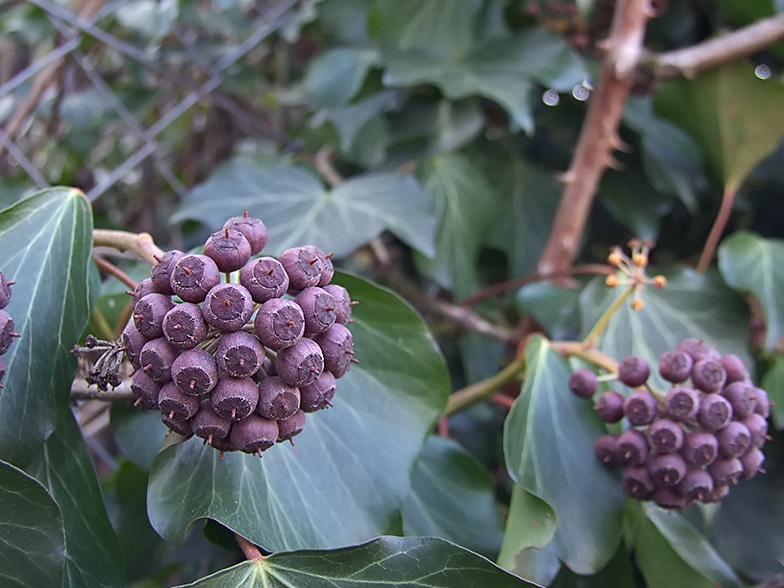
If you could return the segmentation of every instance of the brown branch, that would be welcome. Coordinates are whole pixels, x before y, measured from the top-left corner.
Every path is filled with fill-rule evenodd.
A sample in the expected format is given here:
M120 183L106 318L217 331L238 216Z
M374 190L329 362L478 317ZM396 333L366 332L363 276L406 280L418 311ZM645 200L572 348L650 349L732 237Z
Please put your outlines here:
M545 280L567 278L576 275L608 275L616 272L614 267L604 264L584 264L561 271L544 274L533 273L523 277L499 283L485 288L473 295L465 299L460 305L464 307L469 307L485 299L502 295L511 290L519 288L527 284Z
M157 263L156 257L160 258L164 255L164 251L159 248L148 233L135 233L113 230L95 229L93 232L94 246L102 246L111 247L122 252L127 251L131 251L135 253L141 258L153 265Z
M728 221L732 211L736 194L736 190L734 186L727 186L724 191L720 208L716 219L707 239L695 270L699 273L704 273L708 269L716 251L719 241Z
M702 71L752 54L778 42L784 40L784 12L775 16L763 19L737 30L686 48L659 54L653 54L646 57L643 65L652 69L655 76L659 81L681 77L692 78Z
M99 400L108 402L127 401L133 401L135 397L132 392L130 386L130 380L123 381L120 385L112 390L102 391L93 386L88 384L83 378L78 378L72 383L70 397L72 401L81 400Z
M563 176L565 187L549 238L538 264L537 273L546 274L564 270L570 267L577 254L577 248L586 223L599 182L605 168L617 165L611 154L613 150L624 146L618 136L617 131L633 80L633 76L642 52L645 27L651 12L648 0L629 0L617 3L609 38L602 44L606 52L596 89L590 103L569 170Z
M139 285L136 281L114 264L106 260L95 254L93 254L93 260L98 268L105 273L113 276L128 286L132 291Z

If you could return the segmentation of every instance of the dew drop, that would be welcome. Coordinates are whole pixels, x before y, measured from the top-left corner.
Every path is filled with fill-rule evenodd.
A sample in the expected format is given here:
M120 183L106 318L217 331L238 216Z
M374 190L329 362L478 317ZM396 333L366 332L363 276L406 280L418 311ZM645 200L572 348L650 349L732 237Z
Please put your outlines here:
M552 90L548 90L544 92L542 98L543 102L548 106L557 106L560 100L559 94L556 91Z

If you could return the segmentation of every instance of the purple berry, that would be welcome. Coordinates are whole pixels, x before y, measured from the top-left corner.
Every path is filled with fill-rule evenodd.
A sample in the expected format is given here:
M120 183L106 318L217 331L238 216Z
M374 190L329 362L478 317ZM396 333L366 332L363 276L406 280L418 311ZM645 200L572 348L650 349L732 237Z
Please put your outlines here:
M719 454L725 458L730 458L739 457L751 447L752 436L748 428L742 423L738 421L731 421L715 434L719 444Z
M722 499L726 497L729 493L729 488L728 484L718 485L714 480L714 489L703 496L701 500L706 504L713 503L720 503Z
M656 417L658 411L657 400L649 390L638 390L625 399L624 406L624 414L632 425L639 426L650 424Z
M706 467L706 470L713 478L715 486L722 486L736 482L743 472L743 467L741 461L736 458L718 458Z
M767 392L763 388L755 387L754 393L755 401L754 412L762 416L767 419L770 415L770 404Z
M151 281L157 292L170 296L175 294L171 287L171 275L175 265L185 254L182 251L176 250L172 250L165 253L158 263L151 269Z
M272 257L263 257L250 261L241 268L240 275L240 282L250 293L255 302L262 303L274 298L278 298L284 295L289 287L289 278L282 264Z
M569 387L572 392L579 397L584 398L591 398L598 388L598 383L596 375L593 371L587 368L578 368L572 373L569 379Z
M275 298L262 304L257 313L254 323L255 332L260 341L267 347L274 350L279 350L293 345L301 339L304 333L305 321L302 309L293 301Z
M227 228L221 230L212 234L205 243L204 248L204 254L213 260L221 272L232 272L240 269L250 260L251 254L251 248L250 244L243 234L238 230Z
M659 486L673 487L680 483L686 473L687 467L682 457L676 453L670 453L652 456L648 461L648 470L652 480Z
M749 451L740 457L740 461L742 465L743 471L740 477L744 479L750 479L759 471L765 459L764 455L760 449L756 447L752 447Z
M147 342L142 348L140 355L140 363L144 372L152 379L163 384L171 379L171 367L178 355L178 351L168 343L166 339L161 337Z
M253 303L250 293L242 285L231 283L223 283L215 286L208 292L204 300L203 313L204 318L209 325L221 331L228 332L240 330L251 318L253 311Z
M264 379L258 384L259 394L259 399L257 407L257 413L266 418L277 420L284 420L289 418L295 414L299 409L300 405L300 392L298 388L288 385L279 376L273 376Z
M312 338L321 349L323 353L324 363L324 368L332 373L335 378L340 378L347 373L354 358L353 345L353 337L350 331L343 325L335 323L324 332Z
M765 443L768 430L768 422L763 416L756 413L752 413L740 421L749 429L751 437L751 446L762 447Z
M707 393L719 392L726 382L726 372L719 361L714 359L706 358L695 363L692 369L691 376L694 387Z
M303 289L293 300L302 308L305 321L305 336L310 336L324 332L335 323L337 315L337 305L333 297L323 289L318 287L311 287Z
M183 393L194 396L198 396L208 393L217 385L218 377L218 368L212 355L203 349L191 349L178 356L172 364L171 371L173 381Z
M649 499L655 490L656 486L650 476L646 467L642 466L628 466L623 470L622 477L622 485L625 492L630 496L639 500L645 500Z
M197 303L204 301L206 294L215 286L221 282L220 270L212 259L205 255L192 254L183 256L175 265L171 275L170 285L172 289L183 301Z
M683 496L676 490L670 487L658 487L654 492L651 498L658 505L663 508L682 510L689 506L690 500Z
M720 362L727 375L726 379L727 383L738 382L748 380L750 376L746 367L745 363L741 358L734 354L724 354L721 358Z
M342 286L335 284L330 284L322 287L322 288L332 296L336 303L336 318L335 322L346 325L350 321L352 312L352 302L347 290Z
M158 398L162 385L149 378L143 371L137 370L133 375L131 381L131 391L136 399L135 406L140 406L145 410L152 410L158 408Z
M302 410L298 410L294 415L286 419L278 421L278 442L290 440L295 436L301 433L305 426L306 422L306 415Z
M0 310L0 355L2 355L9 350L14 338L20 336L14 332L15 324L12 318L8 312L4 310Z
M682 341L677 347L677 351L682 351L690 355L695 363L703 359L716 357L718 354L713 350L701 339L691 338Z
M229 437L231 445L236 449L248 453L256 453L260 455L264 451L276 443L278 439L278 425L275 420L267 419L254 414L246 418L233 424Z
M247 210L245 210L244 215L239 217L233 217L227 220L224 224L224 229L233 229L243 234L249 243L251 251L251 255L256 255L266 246L268 239L268 231L262 220L247 216Z
M623 458L618 445L618 434L601 435L595 442L593 447L596 458L606 466L611 467L619 466L623 464Z
M238 378L225 375L220 377L218 383L210 395L210 401L213 408L218 414L226 418L236 421L244 419L254 411L258 403L258 389L254 381L250 377Z
M134 309L139 300L148 294L156 293L160 293L155 287L151 279L147 278L138 283L138 284L132 293L131 309Z
M228 436L233 421L215 413L208 398L201 401L198 412L191 418L191 426L194 434L199 437L207 440L211 445L214 439L222 439Z
M148 339L141 334L136 327L133 319L131 316L123 331L121 337L121 341L127 357L131 363L137 370L141 367L140 360L140 355L142 347L147 343Z
M321 347L315 342L309 339L302 339L294 345L283 349L279 351L276 360L276 370L279 376L288 384L295 387L307 386L315 381L324 370L325 360Z
M706 471L700 468L690 468L682 480L677 487L677 492L684 497L690 500L697 499L702 500L704 496L714 490L714 481L711 475Z
M624 397L616 391L609 391L602 394L599 398L594 408L602 419L606 422L613 423L620 421L623 417L623 413Z
M280 255L278 259L284 267L289 277L290 289L297 292L302 290L307 287L318 286L320 282L323 268L322 263L314 251L307 247L295 247L285 251Z
M740 381L736 381L725 386L721 392L721 395L728 400L732 407L734 419L743 419L754 411L756 403L755 388L747 383Z
M659 363L659 371L662 377L666 380L673 383L678 384L687 380L690 375L693 364L693 360L691 356L683 351L667 351L661 355Z
M158 404L162 413L167 415L173 419L175 418L182 421L188 420L194 416L199 409L200 402L198 397L183 393L174 382L168 382L161 388L158 398Z
M661 454L672 453L679 450L683 443L684 437L683 430L677 422L664 418L655 421L647 428L647 435L649 446L653 452Z
M161 420L170 430L185 437L191 437L193 433L190 422L189 420L183 420L176 417L172 417L167 413L162 413Z
M646 382L650 373L649 366L646 360L640 357L635 356L631 356L624 359L618 366L618 379L627 386L634 387L640 386Z
M237 331L223 335L214 354L221 371L235 377L253 376L259 370L265 357L265 349L256 336L244 331Z
M174 306L173 302L169 296L157 293L153 293L145 296L135 305L133 313L134 322L138 331L148 339L155 339L163 336L162 324L165 316Z
M163 334L173 347L184 350L194 348L205 339L208 333L209 327L203 317L201 307L194 303L185 302L176 305L165 314L162 324Z
M311 251L312 251L319 261L321 265L321 274L317 286L323 287L329 284L334 275L334 270L331 258L331 254L328 256L318 247L311 245L303 246Z
M667 393L664 403L666 412L673 418L683 421L690 421L696 418L700 405L699 394L694 390L685 386L676 386Z
M649 448L647 439L644 433L636 429L628 429L619 435L618 440L618 445L624 465L631 466L638 466L643 464L647 458L649 453Z
M15 282L10 282L2 272L0 272L0 309L5 308L10 302L12 294L10 286Z
M718 442L714 434L702 431L693 431L686 434L681 450L681 453L688 464L698 467L703 467L713 462L718 457Z
M300 409L306 412L313 412L324 409L331 405L331 401L335 394L336 390L336 383L335 378L331 372L325 370L314 382L309 385L300 388Z
M726 425L732 419L733 413L732 406L723 396L716 394L707 394L701 400L697 418L700 425L707 431L713 432L717 431Z

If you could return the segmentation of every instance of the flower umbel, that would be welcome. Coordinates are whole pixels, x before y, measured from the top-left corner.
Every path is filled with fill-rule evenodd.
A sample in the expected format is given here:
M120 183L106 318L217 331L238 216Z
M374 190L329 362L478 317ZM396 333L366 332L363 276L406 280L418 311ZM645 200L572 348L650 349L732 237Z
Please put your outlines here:
M645 271L649 261L649 252L653 245L650 241L643 242L633 238L628 244L632 255L627 255L619 246L613 247L608 257L608 263L618 268L622 274L619 278L617 274L607 276L605 282L608 287L612 288L625 285L632 286L633 292L631 306L633 310L641 310L644 306L641 294L646 285L652 285L656 288L664 288L667 282L665 276L659 275L650 278Z

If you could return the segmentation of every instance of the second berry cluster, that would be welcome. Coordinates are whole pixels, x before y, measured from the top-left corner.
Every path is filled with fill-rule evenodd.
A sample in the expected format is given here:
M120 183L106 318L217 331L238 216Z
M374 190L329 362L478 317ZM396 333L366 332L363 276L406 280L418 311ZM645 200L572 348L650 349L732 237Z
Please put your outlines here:
M353 359L353 337L347 326L353 304L346 289L331 282L334 272L329 256L313 245L288 249L277 258L255 257L266 245L268 234L263 222L246 215L227 220L222 230L211 235L204 245L204 254L187 254L176 250L167 252L132 294L132 315L121 336L126 355L135 367L131 388L139 406L161 410L163 422L172 430L184 436L197 435L221 452L236 450L260 454L276 443L292 438L304 429L306 414L331 406L337 379L346 374Z

